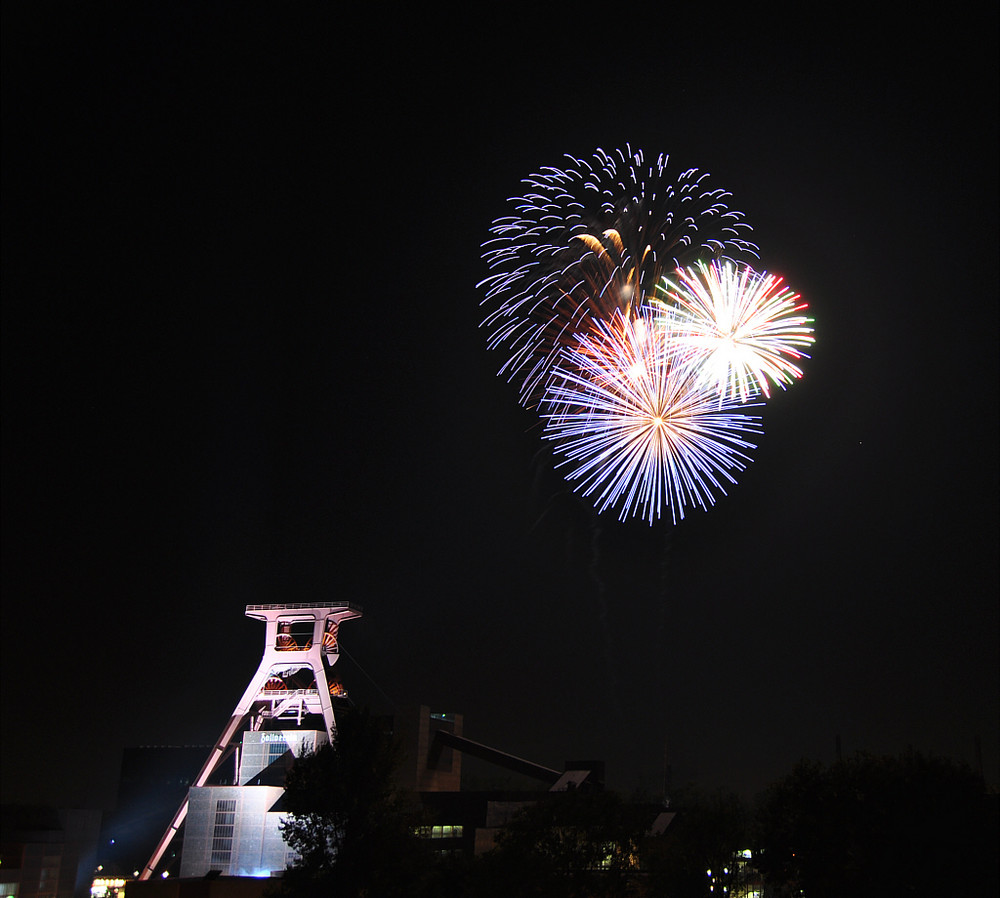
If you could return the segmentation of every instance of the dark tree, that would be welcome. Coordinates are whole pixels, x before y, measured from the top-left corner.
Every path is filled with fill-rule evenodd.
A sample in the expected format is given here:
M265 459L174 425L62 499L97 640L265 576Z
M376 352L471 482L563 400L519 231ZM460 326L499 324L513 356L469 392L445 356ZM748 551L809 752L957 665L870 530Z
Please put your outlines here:
M750 847L750 813L744 801L734 793L721 789L714 792L703 792L693 787L678 790L672 797L671 810L677 813L663 835L647 841L644 853L644 865L648 873L648 894L653 895L666 895L672 898L697 898L721 893L724 886L730 895L742 877L743 867L740 852Z
M912 753L899 757L879 757L863 754L827 767L804 761L763 795L758 809L758 848L754 861L771 885L790 895L801 889L811 898L831 898L835 896L934 895L998 895L998 827L996 795L988 795L983 779L966 767Z
M387 727L364 711L339 716L336 742L298 760L287 777L284 799L289 815L282 825L283 836L298 855L298 861L286 871L280 891L289 896L369 896L373 898L420 895L429 865L429 852L414 832L421 821L414 804L394 786L394 775L399 763L399 749Z
M518 813L499 833L495 848L480 860L477 871L477 894L485 896L537 896L541 898L605 898L638 894L639 851L652 817L647 806L629 805L614 793L571 791L563 793L554 793Z

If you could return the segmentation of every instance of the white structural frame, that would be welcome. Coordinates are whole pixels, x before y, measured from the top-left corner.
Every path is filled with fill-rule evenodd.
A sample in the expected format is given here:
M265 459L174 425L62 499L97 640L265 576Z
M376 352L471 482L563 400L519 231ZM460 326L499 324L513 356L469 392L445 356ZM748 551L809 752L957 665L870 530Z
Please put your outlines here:
M247 605L246 616L266 622L264 654L256 672L234 710L229 721L191 786L202 787L225 757L237 732L250 716L252 730L258 730L265 720L293 716L300 722L304 714L321 714L332 742L336 736L336 724L331 697L331 685L327 678L325 665L332 666L339 658L338 628L341 622L363 616L361 606L346 602ZM150 878L187 815L189 801L186 796L138 879ZM304 669L312 670L316 687L290 690L266 688L270 680ZM311 622L311 635L287 632L297 623L302 630Z

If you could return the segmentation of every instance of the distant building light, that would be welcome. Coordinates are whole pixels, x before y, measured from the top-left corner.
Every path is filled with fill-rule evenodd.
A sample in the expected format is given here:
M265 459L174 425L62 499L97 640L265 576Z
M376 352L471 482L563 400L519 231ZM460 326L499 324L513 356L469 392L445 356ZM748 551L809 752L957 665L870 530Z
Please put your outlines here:
M420 826L415 829L415 834L420 837L434 839L450 839L461 838L463 835L463 825L459 824L452 825Z
M93 879L90 891L91 898L110 898L115 895L124 895L124 888L127 881L123 878L106 878L101 877Z

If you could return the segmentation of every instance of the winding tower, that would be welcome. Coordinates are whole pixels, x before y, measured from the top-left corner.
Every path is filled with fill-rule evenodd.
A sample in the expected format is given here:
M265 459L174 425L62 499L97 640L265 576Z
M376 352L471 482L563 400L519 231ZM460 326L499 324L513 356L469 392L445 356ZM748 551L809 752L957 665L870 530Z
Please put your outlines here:
M331 669L339 658L339 627L344 621L362 617L362 607L348 602L247 605L246 616L265 622L265 644L261 662L192 785L192 790L201 788L226 759L240 750L233 738L249 724L249 732L256 732L267 726L301 726L306 715L322 716L326 738L333 740L336 736L335 704L346 699L346 692ZM140 880L149 880L189 812L190 792L175 814L140 876ZM237 779L244 782L243 772L238 772ZM242 771L238 753L236 769Z

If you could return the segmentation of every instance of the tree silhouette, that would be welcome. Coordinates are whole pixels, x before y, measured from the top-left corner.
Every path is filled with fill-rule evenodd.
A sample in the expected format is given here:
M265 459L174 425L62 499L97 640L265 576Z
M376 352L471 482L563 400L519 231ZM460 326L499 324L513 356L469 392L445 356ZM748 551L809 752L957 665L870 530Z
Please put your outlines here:
M553 793L515 815L498 834L495 849L479 860L477 872L478 896L537 896L541 898L608 898L635 894L640 866L639 852L653 816L648 806L629 804L613 793L573 791Z
M674 791L671 800L671 810L676 810L676 815L663 835L647 841L644 853L644 866L648 873L648 895L667 895L671 898L692 898L721 893L723 885L731 895L739 873L739 853L750 846L750 814L745 802L736 794L727 790L703 791L691 785ZM714 881L716 887L715 892L709 892ZM713 870L714 880L706 873Z
M988 796L983 779L964 766L911 753L898 757L879 757L863 753L827 767L804 760L765 793L758 808L758 849L755 862L770 884L796 895L800 889L813 898L830 896L921 895L996 895L998 891L998 827L996 795Z
M282 823L282 835L299 857L282 878L281 893L290 896L411 896L421 893L431 855L415 832L421 820L415 805L394 784L394 775L399 763L399 748L386 726L365 711L354 711L339 717L336 742L298 760L287 777L284 799L289 815Z

